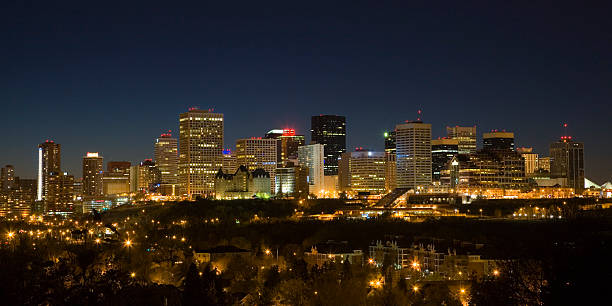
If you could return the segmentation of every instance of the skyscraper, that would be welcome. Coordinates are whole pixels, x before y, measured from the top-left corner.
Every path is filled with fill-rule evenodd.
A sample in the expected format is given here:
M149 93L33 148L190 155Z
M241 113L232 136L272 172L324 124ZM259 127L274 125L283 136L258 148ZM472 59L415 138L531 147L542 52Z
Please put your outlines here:
M305 145L305 139L304 135L297 135L294 129L277 129L269 131L267 134L266 132L265 138L270 139L278 139L278 147L277 151L278 159L278 166L280 167L287 166L290 162L297 165L298 153L298 147Z
M477 141L476 126L470 127L465 127L457 126L453 127L447 126L447 138L459 140L458 141L459 154L468 154L475 153L477 148Z
M338 158L342 153L346 152L346 121L344 116L330 115L311 116L311 138L312 142L324 145L324 154L325 158L324 165L324 175L338 175Z
M179 119L180 134L179 139L179 182L182 193L192 197L199 196L211 196L214 191L214 186L215 174L222 165L223 138L224 124L223 114L217 113L213 113L212 110L200 110L196 108L190 108L188 112L180 114Z
M161 173L161 184L159 190L163 195L177 195L178 179L178 143L177 139L172 137L172 136L169 130L168 133L163 133L160 137L156 139L154 147L155 153L154 160L155 158L155 164Z
M61 145L53 142L53 141L48 140L38 146L38 162L37 201L43 201L47 194L50 175L59 175L61 172Z
M584 153L584 147L583 143L573 141L571 136L562 136L560 140L551 144L550 147L550 166L551 178L563 178L567 179L567 186L575 189L576 194L580 194L584 189L585 182L584 177L584 161L583 157Z
M458 139L452 139L445 138L441 139L435 139L431 141L432 163L432 181L440 181L440 175L442 170L448 168L448 164L451 159L458 154L458 146L459 142Z
M86 156L83 157L83 164L82 189L83 197L88 200L92 200L103 196L103 157L96 152L88 152Z
M525 175L529 177L529 176L533 176L538 169L539 154L533 152L533 148L527 148L523 147L521 148L517 148L517 152L524 158L525 162Z
M490 151L514 151L514 133L502 131L502 133L496 130L488 133L483 133L483 150Z
M162 179L162 174L160 170L156 165L151 159L146 159L143 161L136 165L130 167L130 192L136 192L147 193L156 189L160 183Z
M277 165L277 139L263 139L260 137L252 137L254 138L238 139L236 143L236 161L239 166L246 166L249 172L253 172L257 169L263 169L270 175L270 184L271 188L270 193L274 193L275 183L275 176Z
M432 182L432 166L431 143L431 124L427 124L420 121L407 122L396 126L396 161L397 167L396 171L397 187L415 189L428 187Z
M230 149L223 150L222 165L223 172L228 173L235 173L238 168L238 166L235 153L230 150Z
M321 144L313 144L309 145L298 147L298 153L299 165L308 169L308 176L307 181L309 185L309 192L313 194L318 194L323 191L324 187L324 146Z

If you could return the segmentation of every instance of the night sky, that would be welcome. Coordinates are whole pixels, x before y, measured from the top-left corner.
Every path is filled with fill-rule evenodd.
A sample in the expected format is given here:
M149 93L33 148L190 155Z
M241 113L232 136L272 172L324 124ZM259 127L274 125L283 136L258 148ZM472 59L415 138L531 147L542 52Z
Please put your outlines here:
M193 106L225 113L225 147L234 148L236 138L258 136L273 128L292 127L309 138L310 115L338 114L347 116L348 148L359 146L382 151L384 131L405 120L415 120L418 108L423 110L422 120L432 123L434 137L445 136L446 125L478 125L478 134L495 128L515 132L517 146L533 146L537 152L548 156L548 144L563 134L562 123L567 122L571 136L585 143L586 176L600 184L612 178L612 8L576 1L566 4L555 1L537 4L515 1L448 2L420 1L315 2L305 1L218 1L188 5L180 1L151 2L113 1L0 1L0 87L2 143L0 147L0 165L14 164L18 176L35 178L37 144L51 138L62 145L62 169L81 177L81 156L88 151L100 151L106 160L138 161L153 156L153 141L161 132L178 129L178 114Z

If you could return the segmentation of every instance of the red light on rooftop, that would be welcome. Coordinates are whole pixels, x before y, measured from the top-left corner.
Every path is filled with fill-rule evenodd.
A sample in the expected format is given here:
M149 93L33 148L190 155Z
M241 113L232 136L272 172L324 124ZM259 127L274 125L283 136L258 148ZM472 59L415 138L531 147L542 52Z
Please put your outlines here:
M283 129L283 136L295 136L296 134L294 129Z

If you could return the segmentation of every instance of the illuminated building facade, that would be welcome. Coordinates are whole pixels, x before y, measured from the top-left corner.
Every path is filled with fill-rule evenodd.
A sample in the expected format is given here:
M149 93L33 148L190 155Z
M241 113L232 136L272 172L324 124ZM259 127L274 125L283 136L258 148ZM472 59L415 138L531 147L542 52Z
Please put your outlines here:
M549 172L550 174L551 166L551 158L549 157L540 157L538 160L538 170L544 172Z
M584 161L583 157L584 153L584 147L583 143L573 141L571 136L563 136L559 141L555 142L550 145L550 158L551 156L550 170L551 178L565 178L567 181L567 187L573 188L578 195L584 190L585 179L584 178Z
M306 197L309 192L307 179L308 177L308 169L303 167L297 166L293 167L276 168L276 181L275 192L276 196L302 197Z
M463 188L469 188L474 187L481 188L522 189L528 187L528 183L525 176L525 166L524 159L516 151L491 151L481 150L474 154L460 154L453 158L448 168L441 171L441 183L452 187Z
M319 194L324 188L324 146L321 144L312 144L310 145L302 146L298 148L298 155L299 165L308 169L308 177L307 181L309 186L309 192L313 194Z
M533 177L538 169L539 154L533 152L533 148L517 148L517 152L524 158L525 162L525 175L528 177Z
M313 143L321 144L324 145L324 154L325 158L324 165L324 175L338 175L338 159L342 153L346 152L346 120L344 116L332 115L311 116L311 139Z
M397 166L396 153L391 153L385 152L385 163L386 161L385 170L385 187L388 193L396 188L397 188L396 172Z
M275 176L277 165L277 139L263 139L260 137L252 137L254 138L238 139L236 143L236 163L241 166L246 166L247 170L252 172L259 168L265 170L269 175L271 189L275 186ZM273 188L269 192L273 192Z
M15 170L13 166L11 165L7 165L1 169L0 172L0 193L4 194L8 193L16 187L15 184Z
M222 165L222 161L224 122L223 114L217 113L213 113L212 110L201 110L194 108L190 108L188 112L180 114L179 119L180 136L179 137L179 181L181 193L187 195L192 198L196 196L211 196L214 191L214 178L217 171Z
M130 169L130 192L137 192L146 193L154 191L158 188L162 179L162 175L160 169L156 165L151 159L147 159L137 165L132 166Z
M38 166L37 197L37 201L44 201L48 193L49 181L49 176L54 175L59 175L61 172L61 145L48 140L38 146Z
M483 134L483 150L492 151L514 151L514 133L510 132L504 132L506 131L500 132L495 130L491 132Z
M358 193L381 194L385 193L385 175L386 169L385 152L360 151L350 152L349 166L350 180L349 182L351 190Z
M305 145L305 139L304 135L297 135L294 129L277 129L269 131L267 134L266 132L265 138L270 139L278 139L277 150L277 159L279 167L286 167L291 163L295 165L298 163L298 147Z
M108 161L107 164L107 171L103 175L103 194L106 196L111 195L126 194L130 192L130 171L131 163L127 161Z
M169 130L168 133L161 134L160 137L155 140L154 151L154 161L161 174L161 181L159 191L162 195L169 195L174 196L179 194L178 185L178 142L176 138L173 137Z
M403 188L414 189L428 187L432 182L432 167L431 144L431 124L427 124L420 121L416 121L396 125L396 140L397 188Z
M74 189L74 177L65 173L52 173L48 178L49 181L47 194L45 200L44 210L46 213L59 214L71 213L73 210L75 196Z
M477 141L476 126L471 127L467 127L455 126L453 127L447 126L447 138L458 140L458 148L459 154L468 154L475 153L477 148Z
M350 190L350 170L349 165L351 152L346 152L341 154L338 160L338 188L340 192L345 192Z
M440 172L444 169L448 168L448 163L452 158L458 154L459 148L459 141L456 139L452 139L445 138L441 139L435 139L431 141L432 167L432 179L435 183L440 181Z
M238 167L235 153L228 149L227 149L223 151L222 159L223 157L222 163L222 167L223 171L228 173L232 173L236 171Z
M271 184L270 174L263 169L258 168L253 171L249 171L246 166L242 165L232 174L226 173L220 168L215 176L215 199L249 199L253 197L267 198L270 196Z
M103 157L96 152L88 152L86 156L83 157L83 161L82 168L83 172L82 179L82 191L84 199L91 200L99 198L103 196Z

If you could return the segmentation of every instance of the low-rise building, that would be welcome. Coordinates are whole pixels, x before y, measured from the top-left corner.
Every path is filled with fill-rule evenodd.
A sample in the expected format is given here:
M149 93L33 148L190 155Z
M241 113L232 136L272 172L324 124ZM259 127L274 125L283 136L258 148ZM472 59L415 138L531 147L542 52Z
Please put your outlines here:
M255 197L270 198L271 183L270 174L263 169L259 168L252 172L249 172L245 166L240 166L234 174L224 173L222 168L219 169L215 177L215 199L246 199Z

